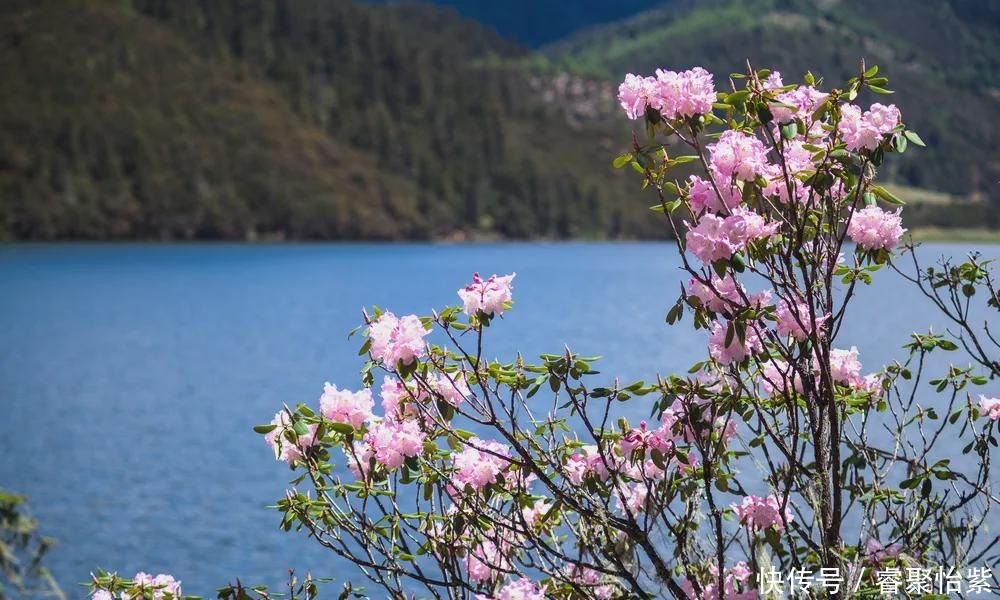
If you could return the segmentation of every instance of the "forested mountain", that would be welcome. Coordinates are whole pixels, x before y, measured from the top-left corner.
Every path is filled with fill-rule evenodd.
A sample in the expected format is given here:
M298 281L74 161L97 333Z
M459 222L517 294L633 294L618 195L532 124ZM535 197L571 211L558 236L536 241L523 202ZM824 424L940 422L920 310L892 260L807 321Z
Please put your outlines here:
M1000 106L1000 1L994 0L773 0L677 0L617 23L580 33L547 49L550 55L569 64L603 73L614 80L631 71L648 73L663 65L680 68L701 65L716 73L742 72L748 57L757 66L779 69L791 81L799 80L808 69L832 86L857 73L860 57L881 67L896 95L861 99L897 103L906 121L928 142L929 148L887 165L886 175L919 187L997 198L1000 175L1000 133L994 125Z
M563 0L430 0L435 4L452 7L464 16L495 29L502 35L533 47L553 42L580 30L621 19L672 0L574 0L570 2ZM413 0L368 0L374 2L405 4Z
M238 1L164 0L47 0L4 2L0 24L4 49L0 54L0 230L15 238L237 238L261 236L332 239L441 237L478 229L510 237L660 235L659 227L622 199L636 195L634 181L608 169L608 157L627 140L620 122L613 133L567 123L567 115L538 101L537 81L521 73L484 65L519 57L524 50L453 13L419 6L374 7L343 0ZM603 101L612 104L608 85Z
M629 125L615 106L614 89L623 72L702 63L722 74L738 69L747 54L757 63L777 65L793 79L810 67L834 82L853 71L859 54L879 63L893 80L907 120L931 146L892 164L887 174L900 181L958 194L995 195L998 168L996 130L990 125L998 107L997 0L884 1L869 11L861 0L750 0L675 0L632 19L579 33L538 53L449 9L415 4L363 4L346 0L9 0L0 5L0 238L13 239L422 239L496 235L506 237L663 237L664 227L640 208L647 205L632 174L610 169L610 159L629 144ZM546 16L550 26L576 28L589 21L549 0L480 4L510 19L519 10ZM947 202L907 212L926 222L963 225L995 222L1000 212L983 203L955 212ZM588 19L645 8L639 0L603 4Z

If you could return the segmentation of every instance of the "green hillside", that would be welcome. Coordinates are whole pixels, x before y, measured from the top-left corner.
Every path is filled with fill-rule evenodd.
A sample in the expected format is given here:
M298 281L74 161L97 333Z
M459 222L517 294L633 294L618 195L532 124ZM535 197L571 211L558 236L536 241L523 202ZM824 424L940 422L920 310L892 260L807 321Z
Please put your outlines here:
M1000 226L995 182L1000 178L996 129L991 126L1000 95L996 0L886 1L869 10L861 0L755 0L737 5L731 0L675 0L662 9L575 36L540 53L529 51L448 9L414 4L362 4L345 0L10 0L0 8L0 239L404 239L664 237L663 224L640 209L648 204L631 174L610 169L610 160L629 144L629 125L614 101L614 87L624 72L703 64L721 74L740 69L745 55L797 77L808 67L836 82L853 72L862 54L892 77L905 117L930 145L888 165L885 175L901 184L940 191L959 200L909 211L910 223L955 227Z
M809 69L833 86L856 73L861 58L882 68L897 93L888 99L900 106L907 124L917 130L930 147L888 164L883 175L910 185L997 201L1000 174L1000 135L993 125L1000 105L1000 2L993 0L752 0L743 3L730 0L677 1L614 24L584 32L549 48L547 52L559 62L619 79L627 72L651 72L659 66L686 67L701 65L716 73L743 72L747 57L758 67L776 68L795 82ZM1000 217L993 211L993 225L1000 225Z
M0 100L0 235L9 238L193 238L416 239L488 233L511 237L605 237L662 235L658 226L635 208L637 193L629 178L608 168L609 139L628 143L620 123L610 132L588 125L569 125L565 116L534 100L537 95L526 75L482 65L519 56L524 50L449 11L415 6L362 6L346 0L222 1L207 3L195 0L133 1L48 0L7 2L0 11L2 38Z

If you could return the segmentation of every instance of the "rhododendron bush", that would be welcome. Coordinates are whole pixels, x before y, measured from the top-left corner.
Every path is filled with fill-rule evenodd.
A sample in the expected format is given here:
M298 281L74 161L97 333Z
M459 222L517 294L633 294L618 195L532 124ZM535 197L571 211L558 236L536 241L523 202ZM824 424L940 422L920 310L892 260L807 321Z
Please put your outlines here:
M997 535L986 526L997 497L991 486L991 450L996 446L1000 401L981 389L999 374L997 337L988 327L1000 308L988 262L977 256L925 270L903 240L900 200L876 183L878 168L893 155L923 144L894 105L859 104L859 98L887 92L874 66L839 88L825 88L808 73L803 83L786 83L778 73L750 69L721 81L703 69L627 76L618 91L625 114L639 126L630 151L613 162L637 171L640 184L658 199L653 207L676 240L686 282L667 312L668 324L703 330L706 349L686 374L651 374L647 381L623 382L597 372L598 358L580 356L567 349L532 361L520 355L497 360L490 352L490 333L514 307L516 275L475 276L456 285L455 303L420 317L375 309L365 312L360 351L364 363L358 381L327 383L316 400L285 408L258 429L275 455L295 472L292 486L278 503L282 528L298 530L355 565L376 596L492 599L751 598L776 592L760 588L767 575L798 570L827 574L808 593L836 598L875 591L881 569L993 567ZM900 359L886 365L869 364L842 332L845 320L878 318L851 304L858 286L870 284L879 271L898 270L955 325L944 334L900 332ZM965 354L943 372L928 372L928 353ZM652 415L644 422L626 420L636 406Z

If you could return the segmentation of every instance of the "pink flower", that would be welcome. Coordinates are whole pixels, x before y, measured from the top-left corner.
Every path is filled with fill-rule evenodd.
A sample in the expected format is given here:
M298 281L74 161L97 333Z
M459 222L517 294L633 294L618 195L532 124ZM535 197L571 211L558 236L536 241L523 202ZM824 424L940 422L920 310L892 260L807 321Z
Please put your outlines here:
M286 411L277 412L271 423L275 428L264 436L265 442L271 446L274 451L276 460L282 460L292 465L302 457L303 451L316 443L315 436L318 426L314 424L308 426L308 434L296 436L296 443L291 442L284 434L292 429L292 419Z
M394 469L402 466L407 458L418 456L421 453L426 436L420 427L419 422L412 420L400 421L384 420L375 425L371 429L365 436L365 441L372 447L376 460L390 469Z
M616 498L617 506L622 512L627 512L633 514L641 513L646 509L648 496L650 491L649 486L644 482L635 482L629 484L621 489Z
M740 204L742 197L740 189L734 185L730 185L728 179L719 184L720 190L724 197L720 198L711 182L692 174L689 178L689 186L688 191L691 210L697 215L707 211L717 213L727 212Z
M349 390L340 390L334 385L327 382L324 387L324 391L320 399L320 411L325 418L334 422L348 424L358 430L367 420L371 418L374 405L370 390L366 388L354 393Z
M857 391L871 394L876 398L880 397L884 390L882 382L884 377L879 373L872 373L859 378L854 382L853 386Z
M487 315L498 314L502 315L504 310L504 304L512 300L512 281L516 273L500 277L493 275L486 280L481 279L480 274L474 273L473 282L457 292L464 304L464 312L469 315L474 315L481 311Z
M790 507L786 505L782 513L780 499L774 495L763 497L750 495L744 497L739 505L731 505L736 512L739 522L752 530L758 531L771 527L781 530L786 524L791 522L793 518Z
M406 419L418 418L420 414L419 408L414 403L414 398L418 400L424 396L422 388L405 385L400 381L385 375L381 388L382 404L386 419L399 421Z
M860 373L862 366L859 360L859 355L856 347L852 346L851 350L833 349L830 352L830 370L832 378L835 382L841 383L852 387L856 387L863 382Z
M97 589L91 597L91 600L113 600L113 596L109 591L102 589Z
M806 142L803 140L796 139L785 143L782 154L784 159L784 171L780 165L774 165L778 174L782 175L786 170L790 176L815 168L812 158L813 153L804 147Z
M723 278L713 276L710 282L711 286L702 283L692 277L689 281L687 293L699 299L704 307L714 312L722 313L731 312L734 307L739 307L742 303L741 293L744 288L730 274Z
M452 455L455 470L452 475L453 481L460 492L467 485L476 490L480 490L488 485L495 483L503 471L509 466L510 448L495 441L485 441L474 436L466 442L466 448Z
M757 175L766 175L768 171L767 149L761 141L753 135L733 130L726 130L720 137L716 143L708 146L711 156L711 166L725 179L734 178L745 182L753 181Z
M901 114L899 110L895 105L891 104L887 106L879 103L873 103L865 117L869 124L884 134L888 134L901 123Z
M886 547L878 540L874 538L870 538L866 544L865 553L869 558L875 562L880 562L888 558L893 558L898 556L900 552L900 545L895 543Z
M881 142L882 137L889 133L901 123L901 116L899 110L893 105L886 106L876 103L871 106L869 111L862 113L859 107L849 104L842 106L841 113L840 132L848 150L857 151L861 149L874 150Z
M387 366L394 366L398 363L408 364L423 356L425 348L423 338L430 333L423 325L419 318L413 314L398 318L392 312L386 312L370 325L369 332L369 338L371 342L371 350L377 359L381 359Z
M693 584L690 579L686 579L680 584L687 600L756 600L760 597L757 591L748 586L751 572L747 564L743 560L730 568L723 581L724 595L720 599L718 580L718 564L711 563L708 570L713 580L700 583L701 595L697 594ZM737 591L738 584L743 591Z
M901 208L894 213L884 211L876 206L868 206L862 209L854 211L847 231L848 235L857 245L866 250L872 250L883 249L890 250L895 247L906 230L901 227Z
M588 475L593 475L604 482L610 476L610 471L618 468L620 460L608 453L603 457L596 445L588 445L581 448L579 452L569 457L565 466L567 477L574 485L580 485Z
M704 214L696 226L689 229L686 236L687 249L705 264L710 264L717 260L730 257L742 248L746 238L745 222L741 219L732 221L728 218L722 218L712 214Z
M784 204L794 203L803 205L808 203L811 188L795 177L790 167L788 171L788 178L786 182L785 173L779 165L773 165L765 177L767 182L762 191L765 196L775 197Z
M542 524L542 519L552 507L551 502L543 499L535 502L532 506L522 509L522 516L526 524L532 527L536 527Z
M790 304L785 300L781 300L776 308L777 332L782 336L792 336L797 342L804 342L810 334L820 330L830 315L819 316L811 320L808 304L800 301Z
M147 592L151 593L154 600L159 600L165 597L169 594L172 598L177 598L181 596L181 582L174 579L171 575L163 574L158 574L155 578L144 572L138 572L133 579L135 586L143 588Z
M736 430L737 424L734 417L720 416L715 419L715 429L720 432L720 436L723 441L727 443L736 435Z
M780 226L778 222L769 222L761 215L748 208L742 207L733 210L732 215L726 218L727 223L731 231L741 236L740 241L740 246L744 245L751 240L770 237L776 233Z
M460 373L452 374L436 375L429 379L430 387L449 404L454 407L458 407L470 394L469 388L463 377Z
M1000 398L994 397L987 397L981 393L979 396L979 411L981 415L995 421L1000 419Z
M467 569L469 580L474 583L483 583L491 581L501 576L505 570L509 570L511 566L510 561L503 549L497 547L491 540L484 540L481 544L469 550L464 561Z
M780 88L784 86L781 74L777 71L772 71L768 76L763 83L763 85L766 90L774 90Z
M355 442L349 449L344 447L344 452L348 468L358 480L366 479L369 473L371 464L371 460L374 456L374 450L371 445L365 442Z
M620 84L618 98L621 105L625 110L628 117L633 120L637 119L644 115L649 101L649 97L656 85L656 78L638 76L630 73L626 75L625 80Z
M709 346L710 354L719 364L726 365L741 362L753 354L763 352L763 342L757 330L759 326L751 323L747 325L745 332L745 342L741 343L738 335L734 332L729 345L725 343L727 335L728 323L715 320L710 327L710 333Z
M640 451L644 454L653 444L660 445L656 440L656 431L647 429L646 421L642 421L639 427L630 430L624 434L620 443L620 447L622 455L627 458L636 450Z
M505 585L500 589L495 597L491 599L481 595L477 595L477 600L545 600L545 596L544 589L527 578L522 577L516 581L510 582Z
M815 111L821 106L828 96L828 94L820 92L811 86L801 86L796 89L780 93L775 98L777 102L789 105L794 108L772 104L771 111L775 121L779 123L787 123L797 116L808 122Z
M564 569L566 578L579 586L583 586L595 597L601 600L611 599L617 586L610 584L602 584L602 574L597 570L571 563Z
M679 73L657 69L655 80L649 98L649 105L658 110L665 119L673 119L709 113L716 98L712 74L699 66Z
M801 393L803 389L801 378L787 362L776 359L772 359L765 363L762 368L762 387L765 393L769 395L786 395L790 389Z

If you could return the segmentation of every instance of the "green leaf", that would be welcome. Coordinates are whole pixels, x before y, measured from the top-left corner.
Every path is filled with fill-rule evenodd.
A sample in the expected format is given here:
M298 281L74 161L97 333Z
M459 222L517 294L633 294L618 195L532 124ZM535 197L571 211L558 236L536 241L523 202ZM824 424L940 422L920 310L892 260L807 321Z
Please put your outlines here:
M749 91L745 90L740 90L728 95L725 100L726 102L735 106L741 105L745 102L749 95Z
M713 268L717 275L721 278L725 278L726 272L727 272L728 262L726 259L719 259L712 264Z
M941 348L946 351L954 351L958 349L958 346L953 342L949 340L940 340L937 345Z
M872 188L872 192L881 199L889 204L898 205L903 205L906 203L894 195L881 186L876 185Z
M893 139L893 143L896 151L900 153L904 153L907 148L907 138L902 135L896 135Z
M911 130L904 131L904 136L912 143L918 146L922 147L926 147L926 145L917 133Z
M331 422L327 425L335 432L347 435L348 434L352 434L354 431L354 427L349 424L336 422Z
M622 168L631 161L632 161L633 157L632 153L626 153L621 155L614 159L613 163L613 167L616 169Z
M792 121L780 127L781 135L784 139L789 140L793 139L798 133L798 128L796 123Z
M893 91L889 90L873 85L868 85L869 89L873 92L877 94L887 95L895 93Z
M276 429L278 425L272 424L262 425L254 426L253 429L256 433L262 434L266 434Z

